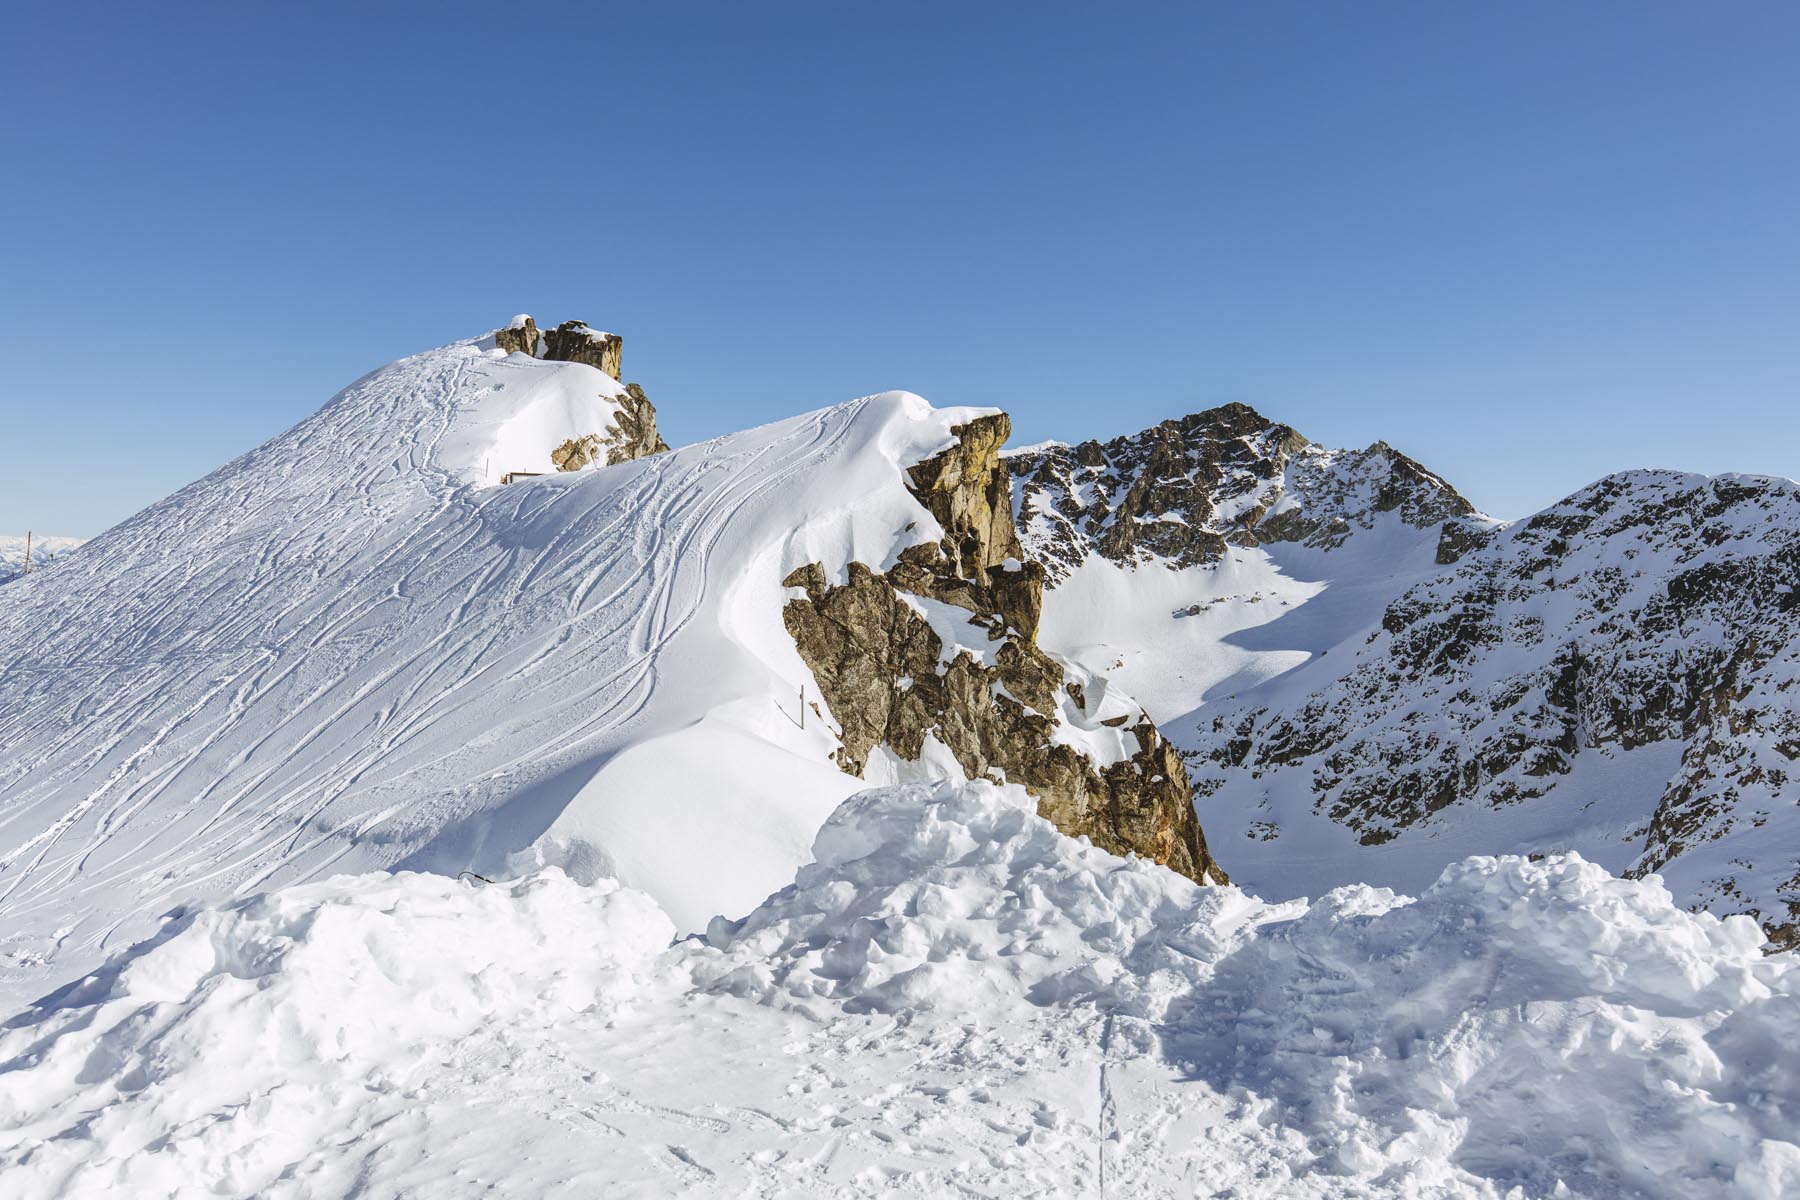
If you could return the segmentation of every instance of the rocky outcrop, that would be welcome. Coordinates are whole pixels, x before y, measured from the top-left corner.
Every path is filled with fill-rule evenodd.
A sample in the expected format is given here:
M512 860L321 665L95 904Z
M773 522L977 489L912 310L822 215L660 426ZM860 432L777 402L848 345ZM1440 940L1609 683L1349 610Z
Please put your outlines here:
M613 465L669 450L657 429L654 408L636 383L626 385L626 395L618 400L619 412L603 434L589 434L566 440L551 451L551 461L558 471L565 472L578 470L594 465Z
M625 387L626 395L618 400L620 410L608 432L607 448L607 464L611 465L666 451L670 448L660 435L657 425L655 409L638 384L629 382Z
M1045 577L1041 564L1024 560L1012 519L1008 470L998 451L1010 431L1004 413L956 426L957 444L908 470L910 491L942 528L941 538L908 548L886 574L853 561L844 583L833 585L818 562L796 569L784 583L804 593L786 603L783 619L840 728L839 767L861 776L877 746L908 762L925 757L928 739L943 744L968 778L1000 778L1023 785L1038 798L1040 812L1064 831L1118 853L1136 852L1197 880L1225 881L1201 834L1183 762L1141 710L1122 708L1108 716L1099 701L1106 683L1048 654L1035 642ZM1082 744L1112 746L1117 752L1095 757Z
M551 451L551 462L559 472L569 472L597 465L616 465L670 449L659 433L655 408L637 383L624 384L624 395L611 397L617 412L606 429L565 440ZM579 362L593 367L619 380L623 342L619 335L595 331L580 320L566 321L552 329L540 332L531 316L521 315L494 334L496 347L504 351L521 353L551 361Z
M1272 423L1245 404L1231 404L1160 424L1132 436L1021 451L1008 457L1016 476L1019 519L1028 549L1045 563L1054 583L1092 554L1125 564L1158 563L1177 568L1217 563L1231 547L1290 541L1330 550L1390 512L1404 523L1423 530L1453 517L1473 517L1475 509L1443 480L1383 441L1360 451L1333 451L1315 445L1289 426Z
M546 360L578 362L593 366L617 380L621 379L622 339L619 335L593 330L583 321L571 319L543 333Z
M494 336L498 348L509 353L522 353L533 358L537 356L540 343L540 333L530 315L522 315L507 326L497 331Z

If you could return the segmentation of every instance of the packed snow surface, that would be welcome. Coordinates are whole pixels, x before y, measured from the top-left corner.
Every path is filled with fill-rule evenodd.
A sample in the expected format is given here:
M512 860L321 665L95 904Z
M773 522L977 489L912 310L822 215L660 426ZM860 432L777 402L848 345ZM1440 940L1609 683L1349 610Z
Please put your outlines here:
M840 573L852 558L884 570L905 545L941 534L905 488L903 467L944 449L973 410L935 410L911 394L887 393L623 465L498 483L509 472L543 470L561 439L603 429L616 413L619 383L590 366L499 353L488 337L413 356L367 375L295 428L116 527L44 573L6 585L0 620L0 1010L87 972L176 904L393 866L497 876L555 863L583 882L609 876L651 893L682 929L700 929L716 913L742 914L791 877L832 806L863 783L837 771L829 713L807 720L811 678L781 623L782 577L808 561Z
M17 1017L0 1035L0 1168L9 1196L784 1196L849 1195L1355 1197L1786 1197L1800 1187L1800 974L1790 956L1763 957L1753 922L1683 913L1654 881L1622 881L1579 859L1467 858L1415 899L1361 886L1273 905L1231 888L1200 888L1145 861L1119 859L1057 834L1019 791L975 783L878 788L847 800L818 832L812 863L749 915L670 946L674 925L646 895L608 880L582 887L553 867L504 883L410 873L345 876L173 915L151 939Z

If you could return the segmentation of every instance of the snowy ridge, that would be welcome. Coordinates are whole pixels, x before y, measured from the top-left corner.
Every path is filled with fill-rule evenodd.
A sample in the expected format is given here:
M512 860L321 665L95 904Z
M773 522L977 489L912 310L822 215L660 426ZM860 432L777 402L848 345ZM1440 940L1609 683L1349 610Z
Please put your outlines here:
M488 337L417 355L370 374L290 431L116 527L58 566L55 586L17 585L0 615L0 899L10 914L0 947L0 994L22 998L91 968L103 953L142 936L174 904L337 873L398 865L499 875L554 861L585 882L608 874L650 891L687 928L748 907L791 875L831 806L861 784L832 767L829 721L801 722L799 695L809 677L780 621L783 574L802 562L890 564L907 540L932 535L932 520L906 492L899 467L944 449L969 410L934 410L916 397L894 392L626 464L494 484L557 439L610 416L620 385L595 367L499 352Z
M89 981L24 1013L0 1034L0 1162L13 1195L267 1196L411 1192L440 1196L665 1193L705 1196L941 1194L1190 1196L1285 1197L1719 1196L1774 1200L1800 1187L1800 968L1787 956L1763 957L1753 922L1682 913L1654 881L1621 881L1578 859L1471 858L1414 900L1362 886L1275 906L1062 838L1017 790L969 782L875 790L844 803L818 834L814 863L749 916L659 952L673 926L646 898L609 882L582 889L555 870L501 886L412 874L338 879L184 915ZM212 1070L223 1047L243 1069Z

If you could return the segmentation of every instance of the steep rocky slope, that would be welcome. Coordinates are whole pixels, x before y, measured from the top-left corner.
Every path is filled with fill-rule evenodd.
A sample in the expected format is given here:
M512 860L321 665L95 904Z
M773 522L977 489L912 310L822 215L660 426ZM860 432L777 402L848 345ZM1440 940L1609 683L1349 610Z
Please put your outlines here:
M1619 872L1664 872L1682 902L1724 913L1755 913L1778 943L1794 942L1800 909L1800 740L1793 646L1800 505L1788 480L1633 472L1610 477L1533 517L1506 527L1481 515L1438 476L1381 442L1363 451L1329 451L1237 404L1103 443L1046 447L1013 455L1015 505L1025 548L1050 566L1042 623L1046 644L1108 671L1143 701L1188 756L1203 823L1232 876L1265 894L1294 895L1357 880L1417 889L1457 854L1577 850Z
M1024 784L1038 799L1041 813L1062 829L1117 853L1137 852L1199 881L1224 880L1201 835L1182 761L1141 708L1111 693L1105 678L1048 654L1036 643L1044 569L1024 555L1013 526L1008 470L998 451L1011 430L1006 414L992 414L952 427L955 445L908 468L908 489L937 525L939 536L905 547L885 574L853 561L843 584L832 585L819 562L797 569L784 582L803 591L783 611L787 626L841 728L837 762L847 772L866 777L874 751L886 753L885 774L899 776L959 770L971 780L992 777Z
M1436 528L1448 517L1473 516L1476 510L1447 483L1405 455L1379 442L1362 451L1335 451L1315 445L1291 427L1271 422L1245 404L1228 404L1108 441L1032 448L1009 456L1018 483L1017 508L1031 545L1059 582L1091 555L1126 564L1153 563L1175 567L1215 564L1232 548L1289 542L1320 548L1340 547L1355 531L1371 529L1380 515L1391 513L1412 529Z
M1019 535L1031 555L1045 562L1052 599L1044 608L1044 643L1110 674L1164 724L1293 669L1372 621L1404 583L1428 575L1494 526L1438 476L1382 442L1359 451L1330 450L1238 403L1173 420L1112 441L1030 448L1010 455Z
M1794 640L1800 625L1800 488L1781 479L1634 471L1610 477L1499 533L1444 572L1394 598L1362 642L1321 670L1304 671L1201 721L1189 742L1202 752L1209 812L1251 806L1264 814L1258 835L1273 839L1310 809L1351 831L1363 847L1399 841L1429 855L1432 833L1457 826L1473 810L1518 810L1532 849L1557 850L1568 840L1632 873L1663 872L1683 901L1719 912L1752 912L1779 942L1793 943L1800 914L1800 696Z

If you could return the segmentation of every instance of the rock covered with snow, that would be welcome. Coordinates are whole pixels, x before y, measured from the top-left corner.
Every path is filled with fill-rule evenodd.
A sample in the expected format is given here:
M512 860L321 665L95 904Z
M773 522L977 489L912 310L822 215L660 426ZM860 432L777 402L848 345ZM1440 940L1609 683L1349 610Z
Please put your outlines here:
M1793 945L1800 912L1800 779L1791 762L1800 752L1800 667L1789 650L1800 635L1800 486L1783 479L1642 471L1616 474L1490 536L1485 545L1390 601L1367 636L1279 684L1202 718L1190 742L1205 754L1206 812L1256 811L1268 837L1304 824L1309 810L1343 825L1364 845L1397 844L1424 853L1421 839L1493 811L1538 814L1542 850L1566 847L1571 818L1588 812L1576 843L1622 870L1662 870L1685 903L1758 915L1777 942Z
M1186 768L1146 714L1098 673L1047 653L1037 641L1045 569L1023 555L1013 524L1008 471L999 451L1011 429L1008 415L994 412L951 427L954 444L906 468L908 489L920 510L905 526L919 534L885 573L853 560L837 585L822 563L808 563L783 580L802 594L787 600L782 617L838 726L837 762L844 770L874 781L928 777L946 769L971 779L996 778L1023 785L1037 798L1040 812L1067 834L1085 836L1111 851L1140 853L1197 881L1225 881L1195 817Z
M1475 515L1474 508L1445 481L1383 442L1361 451L1331 450L1315 445L1289 426L1272 423L1247 405L1234 403L1160 424L1137 434L1072 446L1051 444L1011 454L1021 533L1033 553L1049 564L1053 580L1061 580L1091 555L1126 563L1157 562L1177 568L1218 562L1229 547L1288 541L1332 549L1388 512L1411 528L1435 528L1449 518Z
M593 367L609 378L602 384L581 371L562 372L563 395L536 403L537 413L512 417L504 444L483 457L484 474L491 475L496 454L501 461L500 478L579 470L592 466L615 465L669 450L658 429L655 408L637 383L621 384L622 339L616 334L595 331L579 320L568 321L550 330L540 331L531 315L521 313L491 335L496 352L550 362L577 363ZM594 400L581 394L591 386Z

